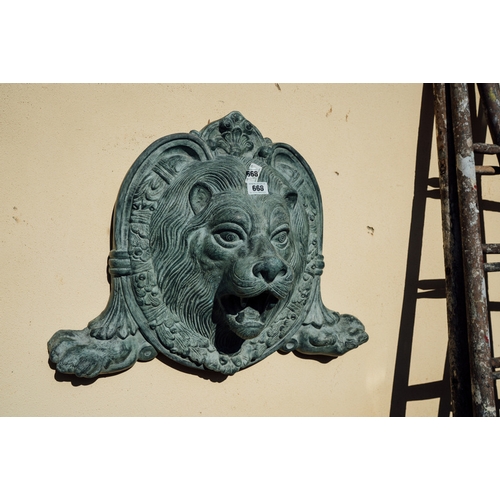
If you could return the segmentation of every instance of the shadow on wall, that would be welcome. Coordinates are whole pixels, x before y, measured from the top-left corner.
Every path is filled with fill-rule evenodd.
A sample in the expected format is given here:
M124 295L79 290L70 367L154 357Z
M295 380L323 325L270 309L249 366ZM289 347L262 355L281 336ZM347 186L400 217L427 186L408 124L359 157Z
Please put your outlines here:
M450 375L447 354L443 360L443 380L409 386L409 380L417 302L421 298L446 300L445 279L419 280L426 204L427 198L440 199L439 178L429 178L431 150L432 144L435 139L434 128L433 89L431 84L424 84L422 94L415 167L414 193L408 245L406 273L395 367L390 412L390 416L406 416L407 403L411 401L420 401L439 398L438 416L450 417L451 407ZM484 142L487 128L486 119L480 105L477 115L471 117L475 142ZM481 219L483 210L500 211L500 203L481 199L479 192ZM473 115L476 107L474 87L469 93L471 111ZM476 155L476 165L482 165L482 155ZM480 178L478 178L478 191L480 188ZM444 258L441 254L435 258ZM448 335L443 330L442 335Z
M438 414L442 416L449 416L450 406L450 390L448 380L448 363L445 362L443 380L429 383L410 386L409 381L413 338L418 297L424 296L428 298L445 298L445 284L444 279L419 281L426 203L428 196L439 197L439 188L433 178L431 184L432 190L428 190L430 182L429 175L431 152L433 137L433 127L434 117L432 84L424 84L422 94L415 167L414 197L412 207L404 291L391 402L390 416L405 416L407 403L411 401L440 398L440 402ZM418 293L422 289L426 291Z

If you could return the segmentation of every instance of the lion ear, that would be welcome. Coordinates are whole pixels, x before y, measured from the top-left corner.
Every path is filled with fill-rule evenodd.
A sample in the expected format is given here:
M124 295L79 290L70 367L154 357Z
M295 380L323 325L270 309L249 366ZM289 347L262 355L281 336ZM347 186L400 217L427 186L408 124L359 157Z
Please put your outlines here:
M206 208L210 201L212 196L211 192L207 186L203 184L198 183L193 186L190 192L189 197L190 204L193 211L195 215L196 215Z

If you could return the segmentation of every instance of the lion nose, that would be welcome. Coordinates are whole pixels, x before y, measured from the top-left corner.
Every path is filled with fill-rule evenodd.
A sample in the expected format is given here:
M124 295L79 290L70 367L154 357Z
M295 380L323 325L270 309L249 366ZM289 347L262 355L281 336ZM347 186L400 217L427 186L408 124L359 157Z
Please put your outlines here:
M286 274L287 267L284 262L279 259L275 257L269 257L262 261L261 261L254 265L253 270L253 274L257 277L262 277L268 284L274 281L278 275L282 275Z

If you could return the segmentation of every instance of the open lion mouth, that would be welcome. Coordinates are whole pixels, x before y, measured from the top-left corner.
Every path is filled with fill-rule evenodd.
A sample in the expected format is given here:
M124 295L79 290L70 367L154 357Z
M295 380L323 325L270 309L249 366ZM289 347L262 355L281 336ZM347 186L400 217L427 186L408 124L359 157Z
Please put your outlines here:
M246 339L254 338L261 333L265 325L271 310L275 307L279 300L276 296L269 292L265 292L253 297L242 297L235 295L227 295L220 297L219 301L229 327L237 335L241 338Z

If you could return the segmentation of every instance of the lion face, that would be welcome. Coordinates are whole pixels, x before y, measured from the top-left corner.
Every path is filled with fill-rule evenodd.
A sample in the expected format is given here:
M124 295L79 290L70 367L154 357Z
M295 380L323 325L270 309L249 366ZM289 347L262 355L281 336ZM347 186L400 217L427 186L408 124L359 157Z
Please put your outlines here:
M269 194L249 196L245 178L246 165L235 159L228 159L223 163L217 161L217 181L212 180L213 162L207 162L189 170L185 179L180 178L178 189L182 189L186 205L166 203L157 217L164 217L157 232L163 237L155 242L153 254L165 303L179 314L183 322L191 329L208 338L219 351L229 353L237 352L245 341L259 336L285 306L292 293L295 280L303 271L305 256L299 249L305 243L300 241L299 220L296 194L286 181L268 167L264 177L269 186Z
M262 199L242 199L237 193L224 193L213 200L216 207L206 225L194 232L189 245L193 256L199 264L202 274L212 276L214 287L214 305L212 319L219 329L226 328L242 339L246 340L258 336L279 308L279 303L288 296L293 283L294 271L290 263L290 258L294 250L293 237L290 231L290 217L289 210L283 198L275 195L269 195Z

